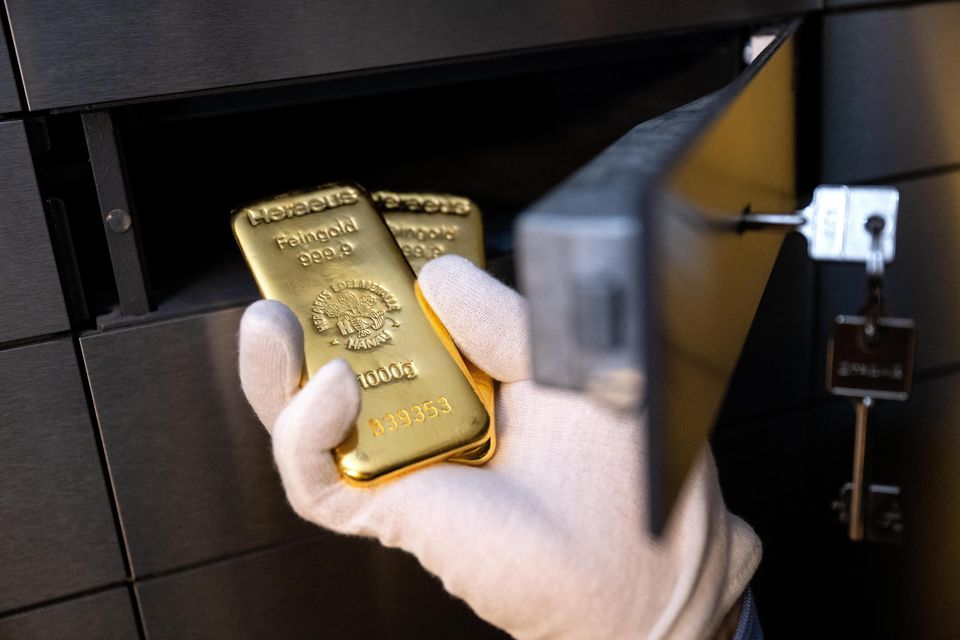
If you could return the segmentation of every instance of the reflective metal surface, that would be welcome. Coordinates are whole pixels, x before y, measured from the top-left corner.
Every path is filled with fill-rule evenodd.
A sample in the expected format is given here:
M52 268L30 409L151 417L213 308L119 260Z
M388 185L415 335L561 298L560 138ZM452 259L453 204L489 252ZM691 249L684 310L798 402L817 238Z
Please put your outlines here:
M438 580L426 573L412 556L394 549L383 548L377 541L322 533L320 538L141 582L138 586L146 632L151 640L185 640L219 638L234 640L300 640L306 638L343 638L504 639L508 637L475 616L465 604L446 593Z
M306 376L310 376L330 360L343 357L356 372L361 391L361 407L355 430L334 450L339 468L347 481L370 482L474 450L490 438L490 418L451 339L422 310L424 303L414 288L414 276L392 235L370 199L358 186L330 185L310 191L283 195L246 206L234 214L233 229L248 264L264 297L286 303L304 327Z
M658 0L641 4L620 0L556 4L547 0L519 0L506 6L494 1L455 0L438 4L427 0L397 3L380 0L300 4L282 1L244 0L232 3L228 12L218 3L183 0L159 4L145 0L132 0L118 6L71 0L6 0L30 109L53 108L215 88L502 52L704 24L746 20L818 8L817 0Z
M51 605L6 617L0 617L0 638L7 640L75 640L79 638L88 638L100 640L138 640L140 636L136 625L131 597L126 586Z
M24 126L21 121L0 122L0 223L4 229L0 236L0 343L68 329L69 324L61 286L52 250L43 207L38 188Z
M267 434L243 398L236 369L236 336L242 309L229 310L92 334L81 338L81 344L135 576L140 576L290 540L312 533L316 529L295 516L288 506L273 463Z
M481 268L485 266L482 214L476 204L467 198L445 194L423 193L401 193L386 191L376 191L371 194L371 198L384 218L416 275L430 259L447 254L453 254L463 256Z
M120 581L125 577L121 546L117 538L108 492L81 382L75 350L69 338L0 351L0 532L0 612Z

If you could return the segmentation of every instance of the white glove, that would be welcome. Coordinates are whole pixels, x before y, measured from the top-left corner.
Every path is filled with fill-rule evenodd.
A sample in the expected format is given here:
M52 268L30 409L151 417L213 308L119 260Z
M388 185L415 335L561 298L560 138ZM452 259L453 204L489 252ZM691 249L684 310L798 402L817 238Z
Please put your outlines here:
M518 638L610 639L629 638L709 638L744 591L760 560L760 543L748 525L725 510L711 453L706 447L692 470L663 538L653 540L646 532L642 489L645 479L642 432L646 420L602 406L578 394L544 388L531 381L525 300L459 256L435 259L423 268L419 281L424 295L465 356L502 383L496 397L497 453L487 465L478 468L449 463L433 465L374 488L355 488L341 481L330 450L346 437L359 412L359 390L352 372L343 360L330 361L300 390L303 343L302 328L285 305L261 300L246 310L240 329L240 378L249 402L272 435L274 455L290 504L301 517L337 532L375 537L385 545L408 551L481 617Z

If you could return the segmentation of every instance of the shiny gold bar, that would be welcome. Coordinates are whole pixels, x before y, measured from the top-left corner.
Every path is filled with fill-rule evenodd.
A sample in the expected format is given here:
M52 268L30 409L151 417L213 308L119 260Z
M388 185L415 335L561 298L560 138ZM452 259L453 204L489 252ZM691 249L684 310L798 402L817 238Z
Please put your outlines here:
M495 408L495 388L491 376L466 359L462 358L476 391L490 418L489 438L475 449L468 450L449 459L450 461L472 466L481 466L492 458L496 449ZM437 316L429 306L422 294L418 283L416 289L417 297L428 319L447 349L459 354L453 341Z
M233 227L238 243L264 297L284 302L298 318L304 330L306 375L311 375L332 358L344 357L356 373L361 390L361 408L355 430L335 449L335 460L348 482L367 484L481 448L492 440L492 421L465 364L448 335L419 297L411 269L369 197L358 185L334 184L303 192L285 194L253 203L234 212Z
M379 191L372 192L372 199L383 216L415 273L419 274L420 270L426 262L441 255L454 254L463 256L481 268L485 267L482 218L480 210L469 198L449 194Z
M418 192L398 192L378 189L370 195L378 210L382 214L413 270L417 275L429 259L448 254L461 255L481 268L485 268L482 215L476 204L466 197L449 194ZM468 368L491 418L495 415L493 382L486 373L467 362ZM485 464L495 453L495 429L491 428L491 439L474 450L452 458L451 461L475 466Z

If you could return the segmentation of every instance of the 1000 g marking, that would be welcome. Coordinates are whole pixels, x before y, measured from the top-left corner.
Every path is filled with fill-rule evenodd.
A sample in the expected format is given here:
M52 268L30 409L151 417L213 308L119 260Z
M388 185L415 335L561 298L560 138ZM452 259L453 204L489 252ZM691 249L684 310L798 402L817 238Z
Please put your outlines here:
M452 412L452 407L446 397L441 396L434 400L430 400L419 403L407 408L402 408L379 418L373 418L369 420L368 424L374 437L378 437L387 432L399 430L417 423L421 423L438 417L441 413L446 414Z

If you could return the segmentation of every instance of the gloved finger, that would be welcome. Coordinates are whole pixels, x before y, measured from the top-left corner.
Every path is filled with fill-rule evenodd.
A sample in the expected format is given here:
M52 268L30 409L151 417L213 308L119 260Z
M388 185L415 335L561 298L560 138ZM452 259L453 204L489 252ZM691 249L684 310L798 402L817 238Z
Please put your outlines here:
M340 477L331 450L346 439L354 425L360 408L359 388L353 373L345 361L337 359L322 366L280 415L273 431L273 453L289 501L294 510L304 518L338 531L344 531L354 506L350 496L360 497L364 492L347 486Z
M493 611L477 609L485 599L469 597L477 590L488 590L492 585L509 590L493 600L501 605L504 600L524 602L524 593L508 593L514 587L528 588L538 581L550 582L552 576L536 564L521 566L511 562L490 562L491 553L504 553L509 548L511 557L534 558L553 552L559 558L563 551L551 549L562 536L557 536L557 523L528 490L503 475L492 475L480 469L439 463L389 483L378 489L376 497L369 509L369 519L377 523L375 535L386 546L402 548L416 556L425 568L442 579L445 588L454 595L468 600L480 616L493 621ZM524 536L517 536L517 520L522 521ZM537 592L550 593L549 584L544 584Z
M271 300L261 300L249 305L241 320L239 334L239 372L241 385L249 403L268 431L272 431L278 417L299 387L303 362L303 334L301 326L291 311L282 303Z
M444 256L428 262L419 273L419 283L424 296L465 356L496 379L507 382L530 378L530 352L526 302L518 293L459 256Z

